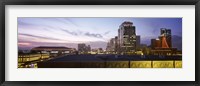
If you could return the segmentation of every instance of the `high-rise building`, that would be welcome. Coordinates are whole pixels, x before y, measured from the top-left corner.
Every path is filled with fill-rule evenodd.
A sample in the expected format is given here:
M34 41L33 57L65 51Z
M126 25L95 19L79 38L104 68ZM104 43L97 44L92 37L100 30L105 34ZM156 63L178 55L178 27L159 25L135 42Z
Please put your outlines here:
M86 44L82 43L80 44L78 44L78 52L81 54L87 54L90 50L91 52L91 48L89 44L88 47Z
M118 38L119 37L115 36L115 41L114 42L115 50L114 48L116 54L118 51Z
M136 49L139 49L140 47L140 35L137 35L136 38Z
M162 28L160 29L161 33L160 35L162 35L158 38L160 38L161 42L163 48L171 48L172 47L171 34L171 29ZM166 43L165 44L165 42L166 42Z
M118 37L116 35L113 39L112 37L107 44L107 48L106 49L107 53L112 54L116 54L118 50Z
M111 38L107 45L107 48L106 49L109 54L111 54L115 52L115 38Z
M87 47L88 52L91 51L91 48L89 44Z
M130 54L135 52L136 48L136 35L135 26L133 26L133 23L128 21L124 21L126 22L123 22L120 26L118 30L118 39L119 49L118 49L120 54Z
M159 35L158 39L151 39L151 47L152 49L159 48L171 48L172 47L171 34L171 29L161 28L160 31L160 37Z
M83 44L78 44L78 51L81 52L82 52L86 50L86 44L85 44L81 43Z
M151 54L154 55L176 55L177 53L177 48L172 48L171 34L171 30L170 29L162 28L160 30L160 37L159 35L158 39L151 39Z
M107 53L109 53L110 49L110 42L108 42L106 48Z

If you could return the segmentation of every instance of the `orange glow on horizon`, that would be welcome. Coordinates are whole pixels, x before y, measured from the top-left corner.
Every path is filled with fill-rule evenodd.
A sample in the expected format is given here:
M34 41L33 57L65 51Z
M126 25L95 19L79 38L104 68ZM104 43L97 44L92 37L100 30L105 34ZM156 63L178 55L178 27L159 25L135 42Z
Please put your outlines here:
M18 45L24 46L28 46L32 44L30 43L18 43Z

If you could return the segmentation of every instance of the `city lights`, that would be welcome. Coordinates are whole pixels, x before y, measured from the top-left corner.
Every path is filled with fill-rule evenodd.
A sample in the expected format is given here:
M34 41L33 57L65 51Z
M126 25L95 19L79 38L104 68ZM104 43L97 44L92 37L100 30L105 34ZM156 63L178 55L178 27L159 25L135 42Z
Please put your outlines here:
M36 29L47 26L46 24L38 26L31 21L29 20L37 20L37 18L22 18L18 20L19 28L19 35L18 48L19 46L18 55L18 68L182 68L182 47L178 47L182 45L181 30L182 28L176 28L181 27L182 23L178 22L176 27L175 23L170 22L183 20L180 18L142 18L142 20L139 18L135 18L131 21L125 21L119 18L115 18L119 21L113 21L114 24L109 25L104 27L108 29L102 28L101 24L99 26L95 23L102 23L106 23L106 18L100 19L102 18L97 18L91 19L97 22L90 21L88 20L92 18L87 18L88 25L83 25L79 22L84 22L84 18L72 23L68 22L67 24L63 23L58 23L52 24L45 29L47 30L39 33ZM25 25L25 23L21 24L23 20L29 21L29 23L33 23L32 26ZM95 28L101 27L101 29L94 29L94 25L93 27L92 24L97 25ZM58 18L54 22L64 19L64 18ZM107 18L111 20L109 21L114 20L114 18ZM52 22L47 19L42 21L47 21ZM23 29L28 27L33 29ZM151 29L141 29L146 27ZM55 28L57 31L52 32ZM78 20L79 18L73 19ZM111 27L114 29L109 29ZM160 23L162 21L164 23ZM180 29L180 31L176 30ZM159 20L160 22L157 22ZM140 23L137 22L140 21ZM152 29L152 31L149 30ZM176 41L173 40L176 39Z

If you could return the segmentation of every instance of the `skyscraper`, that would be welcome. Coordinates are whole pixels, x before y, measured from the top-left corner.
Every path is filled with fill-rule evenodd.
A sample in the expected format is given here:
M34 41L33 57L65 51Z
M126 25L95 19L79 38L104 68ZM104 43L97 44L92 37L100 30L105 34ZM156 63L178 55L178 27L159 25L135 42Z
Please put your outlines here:
M162 35L158 38L160 38L163 49L164 47L168 48L166 47L171 48L172 47L171 34L171 29L162 28L160 29L161 33L160 35ZM165 42L166 42L166 43L165 44Z
M160 37L159 35L158 39L152 39L151 42L151 47L152 49L157 48L171 48L172 47L171 34L171 29L161 28L160 31Z
M87 47L87 45L83 43L79 43L81 44L78 44L78 52L81 54L87 54L90 50L91 52L91 48L89 44Z
M78 44L78 50L80 53L84 53L86 51L86 47L85 46L87 45L83 44Z
M151 39L151 50L152 48L151 53L153 55L175 55L177 52L177 48L172 48L171 33L171 29L161 28L160 31L160 37L159 35L158 39Z
M123 22L120 26L118 30L118 39L119 49L118 49L120 54L130 54L135 52L136 48L136 39L135 26L133 26L133 23L128 21L124 21L126 22Z
M107 46L107 48L106 49L109 54L113 54L115 51L115 38L111 38L108 43Z
M88 52L89 51L91 51L91 48L89 44L87 47Z
M115 45L115 53L119 52L118 51L118 38L119 37L115 36L114 47Z
M111 38L110 43L110 51L112 54L115 50L115 38Z
M137 35L136 38L136 49L139 49L140 47L140 35Z

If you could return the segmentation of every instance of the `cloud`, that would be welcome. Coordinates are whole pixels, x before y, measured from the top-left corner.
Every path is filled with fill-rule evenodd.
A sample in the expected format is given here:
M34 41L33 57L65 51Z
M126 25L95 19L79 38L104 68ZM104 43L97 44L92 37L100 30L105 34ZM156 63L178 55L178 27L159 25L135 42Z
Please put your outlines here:
M108 31L103 34L106 35L110 33L110 31Z
M59 28L60 30L65 32L66 33L70 34L71 35L77 36L82 34L89 37L102 38L104 37L100 34L96 33L85 32L81 31L74 32L61 28Z
M49 37L38 36L29 34L19 33L19 35L27 36L37 38L47 39L52 40L62 40L60 39Z
M53 26L44 24L35 24L21 21L19 17L18 24L19 27L24 26L33 27L37 27L38 28L39 27L43 27L43 30L44 28L46 32L46 30L50 31L50 29L57 29ZM33 28L35 29L37 28L35 28Z
M18 25L22 25L27 26L33 25L35 24L26 23L19 20L18 21Z
M42 28L43 30L51 32L55 32L50 30L51 29L46 28Z
M63 24L72 25L77 26L75 27L80 27L80 25L79 25L70 19L68 18L50 18L46 17L48 18L40 18L40 19L53 21L54 22L59 22Z
M80 27L80 25L79 25L70 19L68 18L62 18L75 26Z
M63 31L69 34L77 36L78 34L79 33L73 32L71 32L67 30L61 29Z
M100 38L104 37L100 34L97 34L86 32L84 35L92 37Z
M21 46L30 46L31 44L32 43L23 42L19 42L18 45Z

